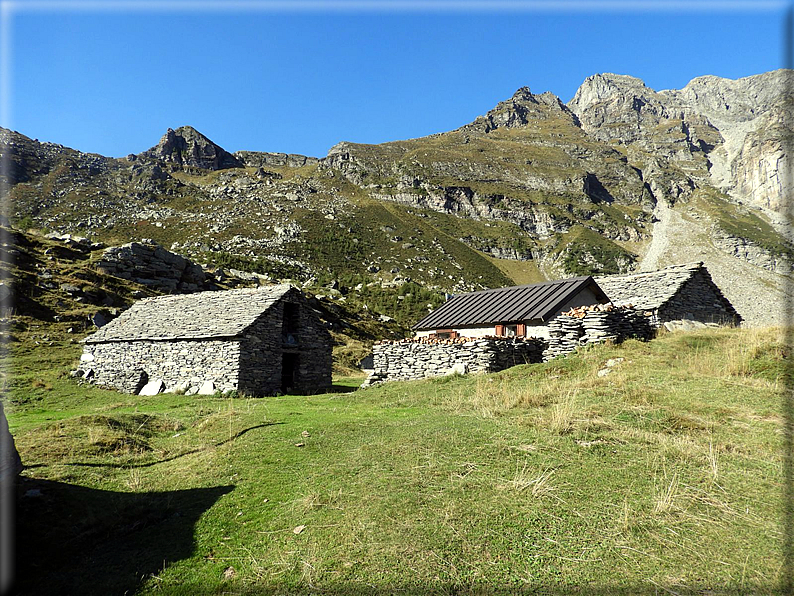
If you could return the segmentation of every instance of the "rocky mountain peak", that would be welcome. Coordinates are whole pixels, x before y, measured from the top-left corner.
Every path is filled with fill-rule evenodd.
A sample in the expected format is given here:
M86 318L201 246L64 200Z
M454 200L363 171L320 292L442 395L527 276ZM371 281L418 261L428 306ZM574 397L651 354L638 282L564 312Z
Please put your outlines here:
M523 86L517 90L509 100L499 103L490 113L500 108L500 106L505 106L511 103L515 105L520 105L526 107L531 110L535 106L539 106L544 105L561 109L564 105L558 97L552 93L547 91L540 94L533 94L528 86Z
M551 118L562 118L575 122L575 117L564 103L557 96L550 92L545 92L541 94L533 94L527 86L519 88L508 100L500 102L484 116L480 116L472 123L463 127L462 130L478 131L487 133L498 128L514 128L526 126L533 120L545 120Z
M182 126L175 130L169 128L160 140L158 144L141 155L174 164L184 167L193 167L214 170L239 167L243 165L238 159L191 126Z
M677 99L660 94L645 85L641 79L631 76L606 73L591 76L585 80L567 106L578 118L584 131L600 140L609 142L615 140L623 144L629 144L647 136L647 131L655 131L655 127L665 120L683 120L685 112Z
M577 91L573 99L568 103L568 107L575 113L583 111L598 102L603 101L615 96L621 96L632 95L642 97L654 92L646 86L642 80L633 76L610 73L603 73L587 77Z
M676 183L677 188L692 187L710 178L711 184L739 200L778 211L783 199L791 190L786 142L787 130L791 130L790 116L794 85L794 71L782 69L734 80L708 75L695 78L682 89L655 91L649 88L639 79L622 75L607 74L588 77L568 104L579 120L584 131L602 141L620 143L628 148L629 158L650 154L687 174L682 177L684 184ZM677 189L670 194L670 181L658 179L655 183L659 193L673 199L680 195ZM654 173L646 168L645 177L654 189Z
M726 124L750 121L776 108L786 96L791 96L794 88L794 70L781 69L734 80L710 75L698 77L689 82L682 90L660 90L659 94L686 105L707 117L716 124Z
M530 100L533 96L529 87L528 86L524 86L515 91L511 99L514 101L523 101Z

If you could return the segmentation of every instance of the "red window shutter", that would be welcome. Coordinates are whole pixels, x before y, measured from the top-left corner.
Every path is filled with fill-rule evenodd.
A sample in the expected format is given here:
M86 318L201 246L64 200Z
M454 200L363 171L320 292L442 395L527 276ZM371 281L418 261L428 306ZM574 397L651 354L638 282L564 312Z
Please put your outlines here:
M526 328L525 324L517 324L517 328L516 335L519 337L525 337L526 335Z
M503 336L504 334L504 326L502 325L496 325L495 328L495 334L498 336Z

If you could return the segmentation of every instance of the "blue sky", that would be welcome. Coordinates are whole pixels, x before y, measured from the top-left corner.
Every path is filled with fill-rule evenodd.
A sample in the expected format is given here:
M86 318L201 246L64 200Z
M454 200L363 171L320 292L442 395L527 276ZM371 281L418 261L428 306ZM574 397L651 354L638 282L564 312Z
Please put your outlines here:
M689 9L687 3L634 2L546 4L537 2L388 4L381 2L299 4L295 10L276 3L239 2L226 9L218 3L131 3L114 10L108 2L2 2L2 104L0 124L31 137L109 156L140 152L156 144L167 128L190 124L228 150L277 151L322 156L339 140L372 143L416 137L456 128L476 118L526 84L535 93L551 91L567 102L586 77L603 71L638 76L654 89L680 88L693 78L707 73L735 79L786 66L783 30L789 3L702 2Z

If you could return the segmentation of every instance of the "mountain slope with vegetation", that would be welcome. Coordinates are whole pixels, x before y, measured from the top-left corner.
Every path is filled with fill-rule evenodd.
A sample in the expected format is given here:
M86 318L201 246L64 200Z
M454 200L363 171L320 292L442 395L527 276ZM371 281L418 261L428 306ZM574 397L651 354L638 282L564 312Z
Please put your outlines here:
M74 349L83 338L127 308L137 299L163 293L157 287L103 273L97 263L102 259L103 249L76 242L66 243L60 240L0 227L0 279L0 345L13 353L19 341L34 337L33 344L44 349L57 345L64 349ZM409 333L408 325L442 302L443 296L412 283L383 288L378 284L362 285L340 291L337 282L303 288L316 312L331 333L334 341L334 373L339 374L359 373L358 362L370 352L373 341L385 338L400 339ZM211 268L206 271L215 289L226 289L243 285L256 285L256 281L239 280L220 268Z
M659 594L774 594L791 592L791 575L785 567L786 388L793 383L787 339L775 328L709 329L661 334L653 341L591 346L564 358L495 373L393 383L357 391L356 364L376 339L403 337L409 326L453 292L573 275L653 268L701 259L745 319L756 325L773 321L790 295L791 267L787 215L776 200L787 171L787 70L744 80L696 79L683 90L655 92L633 78L602 74L586 81L571 103L523 88L480 118L451 132L379 145L340 143L324 158L246 151L228 152L189 126L171 130L150 150L118 159L92 155L0 130L1 184L10 220L0 222L0 297L5 409L25 468L17 488L19 594L307 594ZM82 337L137 298L158 293L154 286L110 276L98 264L105 249L145 238L193 259L214 289L286 279L300 285L334 337L335 384L330 394L253 399L246 396L126 395L84 384L69 374L80 360ZM89 236L86 241L50 235L47 230Z
M700 254L731 300L751 311L745 319L753 323L776 322L791 274L791 234L782 199L786 191L789 88L790 71L777 71L733 81L711 77L698 78L682 90L656 92L631 76L603 74L588 78L567 106L551 93L533 94L526 86L469 125L423 138L372 145L340 142L324 158L246 151L231 154L189 126L171 130L150 150L118 159L83 153L2 131L3 174L11 218L17 226L77 233L114 245L146 237L199 262L225 263L280 279L312 280L345 279L397 285L412 281L432 290L454 292L581 274L607 274L679 264L671 246L686 246L693 256ZM771 304L763 310L741 285L742 279L770 289ZM694 221L692 226L673 226L670 221Z

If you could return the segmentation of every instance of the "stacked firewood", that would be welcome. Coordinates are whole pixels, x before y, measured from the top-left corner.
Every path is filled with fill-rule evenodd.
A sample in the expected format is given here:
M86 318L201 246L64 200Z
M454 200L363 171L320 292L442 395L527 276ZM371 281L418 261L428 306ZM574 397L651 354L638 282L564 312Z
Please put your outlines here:
M629 304L620 306L617 306L611 303L603 304L587 305L572 308L568 311L561 313L564 315L575 318L582 319L589 313L594 312L611 312L618 310L632 309L633 305Z
M456 345L485 340L516 341L535 341L535 339L530 337L508 337L504 336L486 335L488 336L468 337L460 337L443 339L435 337L429 336L417 338L409 338L397 340L391 340L385 339L374 342L374 345L391 345L411 343L430 345Z

